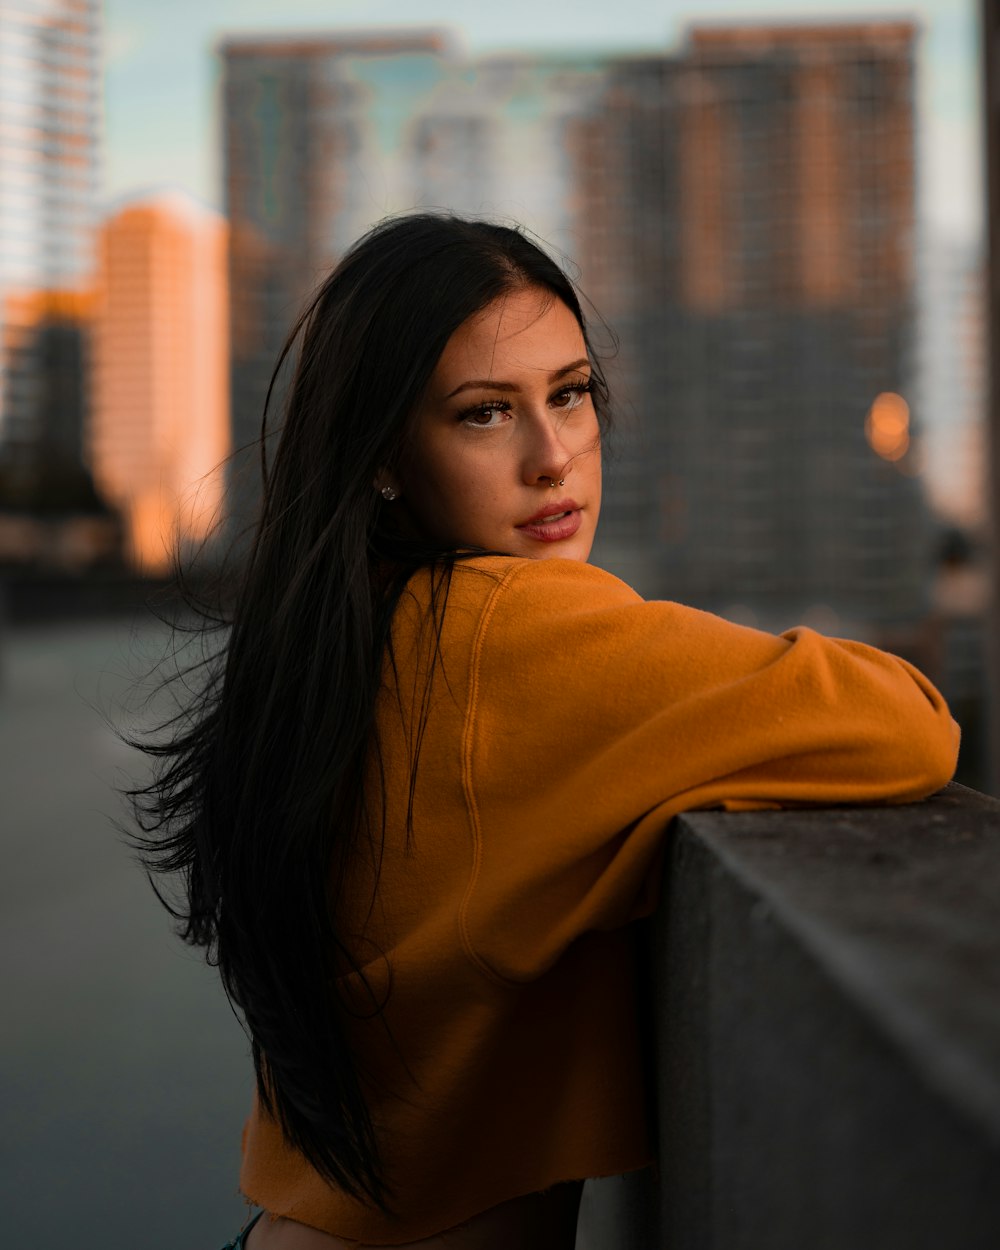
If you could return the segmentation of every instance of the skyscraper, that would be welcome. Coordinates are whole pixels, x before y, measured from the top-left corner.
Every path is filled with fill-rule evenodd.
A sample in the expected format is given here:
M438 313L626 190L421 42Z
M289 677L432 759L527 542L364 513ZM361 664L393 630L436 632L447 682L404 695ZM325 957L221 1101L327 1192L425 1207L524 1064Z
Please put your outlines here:
M82 421L85 395L85 335L73 302L90 279L98 186L101 97L99 0L5 0L0 9L0 269L0 459L12 473L31 473L38 462L80 444L80 431L54 428L51 421L65 425L74 411ZM60 375L67 402L56 412L51 403L53 373Z
M928 513L912 450L921 419L913 386L914 274L913 80L915 27L905 22L698 28L679 52L627 57L523 56L461 61L438 36L389 37L378 47L344 41L230 43L224 47L227 171L233 238L234 427L240 442L255 436L269 369L307 290L362 228L389 211L430 205L524 221L579 266L581 286L618 334L620 349L612 363L620 416L596 558L649 595L673 597L768 625L790 624L803 615L822 627L863 632L915 620L925 608ZM250 492L238 509L249 517Z
M986 423L984 415L987 374L986 269L980 246L928 231L921 251L923 292L920 354L921 398L928 414L925 442L927 456L934 462L933 502L946 521L973 530L984 529L988 514Z
M231 389L234 456L230 481L230 506L236 533L252 521L257 501L257 442L268 383L282 345L306 299L339 254L367 224L407 202L399 183L403 169L402 128L416 94L438 81L446 43L439 31L335 37L231 39L222 44L225 201L230 224Z
M229 450L228 387L228 305L226 295L226 224L218 215L175 193L127 204L102 226L94 319L94 358L90 458L94 479L103 495L121 511L125 523L127 551L132 562L146 573L162 572L178 544L181 549L207 536L221 514L223 489L222 464Z
M629 243L619 263L630 284L623 321L636 352L635 399L644 423L643 471L651 505L644 542L657 563L656 581L641 588L776 627L806 616L825 627L859 632L920 618L928 588L928 511L910 447L920 422L914 392L914 27L906 23L696 28L673 64L619 63L611 95L631 111L618 212L611 231Z

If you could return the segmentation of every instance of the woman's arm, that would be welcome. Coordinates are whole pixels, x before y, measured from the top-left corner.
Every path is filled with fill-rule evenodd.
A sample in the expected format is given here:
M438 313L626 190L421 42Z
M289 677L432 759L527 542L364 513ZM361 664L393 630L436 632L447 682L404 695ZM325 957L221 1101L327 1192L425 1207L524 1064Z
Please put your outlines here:
M670 602L644 602L619 581L587 565L550 561L513 565L493 602L478 643L466 735L467 796L477 843L476 864L463 915L467 950L491 974L518 981L538 975L580 932L624 923L655 906L655 871L666 826L679 811L715 806L738 808L809 804L907 802L925 797L949 781L957 758L958 730L934 686L907 662L857 643L827 639L805 628L776 637Z

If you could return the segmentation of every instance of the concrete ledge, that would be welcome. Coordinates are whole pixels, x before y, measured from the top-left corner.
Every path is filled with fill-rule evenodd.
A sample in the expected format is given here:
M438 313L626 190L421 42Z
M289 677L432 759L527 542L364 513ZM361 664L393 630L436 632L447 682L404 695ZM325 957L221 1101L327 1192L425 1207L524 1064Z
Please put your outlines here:
M926 802L905 807L688 815L675 822L662 906L650 932L650 969L661 1164L658 1184L640 1176L593 1189L580 1245L602 1250L665 1246L673 1250L993 1250L1000 1245L1000 802L955 785Z

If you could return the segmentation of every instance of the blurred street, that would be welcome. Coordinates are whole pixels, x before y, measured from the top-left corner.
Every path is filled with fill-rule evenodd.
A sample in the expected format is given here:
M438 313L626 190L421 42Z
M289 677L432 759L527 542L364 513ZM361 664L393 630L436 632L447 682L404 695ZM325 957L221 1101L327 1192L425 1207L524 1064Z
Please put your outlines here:
M236 1192L242 1124L253 1084L245 1040L219 989L214 971L170 934L168 921L111 821L125 814L113 787L140 766L102 719L102 710L119 723L124 701L161 637L152 627L133 634L124 621L9 629L0 639L0 816L4 869L0 882L0 952L4 1008L0 1040L0 1098L6 1119L0 1154L4 1188L5 1244L37 1250L133 1250L217 1250L242 1224L244 1207Z

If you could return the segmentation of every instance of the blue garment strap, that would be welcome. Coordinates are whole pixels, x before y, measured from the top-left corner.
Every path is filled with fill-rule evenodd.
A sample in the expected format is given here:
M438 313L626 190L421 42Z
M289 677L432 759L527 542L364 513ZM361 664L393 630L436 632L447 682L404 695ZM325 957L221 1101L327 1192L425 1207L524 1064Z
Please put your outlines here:
M248 1222L234 1240L226 1244L223 1250L243 1250L245 1243L245 1238L264 1213L265 1212L261 1211Z

